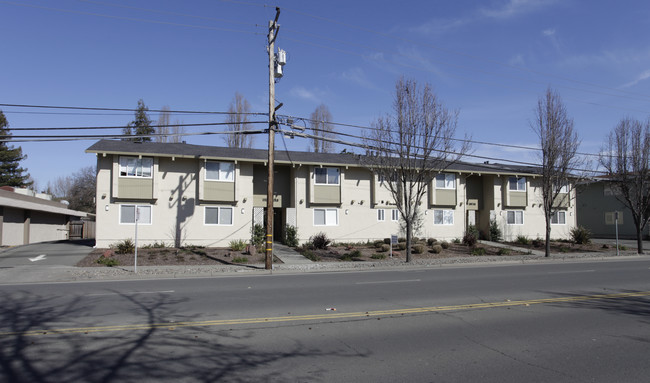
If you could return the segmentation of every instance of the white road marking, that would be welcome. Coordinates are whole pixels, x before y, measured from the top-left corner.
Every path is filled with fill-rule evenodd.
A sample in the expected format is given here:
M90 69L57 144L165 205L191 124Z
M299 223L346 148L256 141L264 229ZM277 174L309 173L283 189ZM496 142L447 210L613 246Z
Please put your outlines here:
M110 293L105 293L87 294L84 296L101 296L120 295L129 295L144 294L148 294L169 293L173 293L176 291L172 290L168 290L164 291L154 291L134 292Z
M41 254L34 258L27 258L32 262L40 261L46 259L46 255L45 254Z
M549 272L546 274L566 274L581 273L585 273L594 272L597 270L579 270L577 271L565 271Z
M382 281L362 282L356 282L355 284L359 285L364 284L381 284L398 283L415 282L419 282L422 280L418 279L413 279L411 280L400 280L386 281Z

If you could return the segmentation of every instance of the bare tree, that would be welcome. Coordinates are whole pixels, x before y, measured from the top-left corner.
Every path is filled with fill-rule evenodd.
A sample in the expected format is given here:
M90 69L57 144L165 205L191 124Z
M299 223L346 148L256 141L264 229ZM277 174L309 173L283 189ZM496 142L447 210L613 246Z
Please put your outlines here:
M411 262L411 245L414 226L420 214L419 207L423 197L436 175L447 168L469 151L469 145L466 141L458 147L454 139L458 117L458 111L450 110L443 106L428 84L420 88L415 80L406 80L402 78L396 82L393 113L377 119L373 124L374 129L364 139L364 143L368 149L374 153L361 157L361 161L377 176L384 179L383 185L390 191L406 230L406 261Z
M156 123L156 133L159 135L154 137L155 142L162 142L160 143L170 142L170 129L170 121L171 115L169 106L165 105L161 109L158 119Z
M170 126L170 135L168 141L169 142L174 143L178 143L182 142L183 135L186 133L185 128L186 127L182 126L183 122L177 119L174 122L174 124Z
M573 119L568 116L566 108L559 94L549 87L545 94L538 99L537 106L534 111L534 119L530 124L531 128L538 136L540 140L541 152L540 157L542 178L541 182L542 204L545 220L545 256L549 257L550 253L551 220L560 205L569 202L572 192L581 177L575 170L584 166L584 159L577 155L580 141L574 127Z
M313 152L331 153L334 149L334 144L330 141L324 140L321 138L331 138L335 135L333 133L332 116L327 106L321 103L310 116L310 120L309 124L313 134L312 142Z
M95 198L96 176L96 167L92 166L88 166L83 168L69 176L59 177L52 183L48 183L48 190L58 199L65 199L70 203L69 207L74 210L78 210L93 213L95 212Z
M229 114L226 119L227 127L227 131L232 132L238 132L240 133L227 134L224 139L228 147L239 148L252 148L254 138L253 135L241 133L251 129L251 125L247 115L250 113L250 103L237 91L228 109Z
M643 255L643 242L642 233L649 219L650 209L650 119L644 123L630 118L623 118L609 135L598 160L607 173L607 176L614 190L616 198L630 210L636 228L638 253Z

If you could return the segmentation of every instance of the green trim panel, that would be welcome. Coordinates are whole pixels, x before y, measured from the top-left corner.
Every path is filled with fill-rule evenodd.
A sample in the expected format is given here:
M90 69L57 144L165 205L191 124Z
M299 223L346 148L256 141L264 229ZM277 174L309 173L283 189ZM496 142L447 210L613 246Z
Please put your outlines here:
M204 189L203 192L203 201L214 201L235 202L235 182L204 181L203 184Z
M118 198L125 199L138 199L149 200L153 199L153 179L141 178L118 178Z

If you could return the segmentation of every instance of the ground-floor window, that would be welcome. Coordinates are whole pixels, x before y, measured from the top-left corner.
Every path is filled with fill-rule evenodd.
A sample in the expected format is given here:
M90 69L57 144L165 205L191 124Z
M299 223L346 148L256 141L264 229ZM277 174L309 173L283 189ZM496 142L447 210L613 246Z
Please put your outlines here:
M453 225L454 223L454 211L452 210L434 210L434 224L437 225Z
M380 221L385 221L385 210L383 209L378 209L377 212L377 220Z
M135 224L137 216L137 220L138 224L152 224L152 214L150 205L137 205L121 204L120 207L120 224Z
M334 208L318 208L314 210L314 226L338 226L338 209Z
M205 208L204 221L206 225L233 225L233 207L206 206Z
M551 224L555 224L562 225L566 224L566 212L564 211L556 211L551 214Z
M399 221L399 210L397 209L392 209L391 214L391 221L395 222Z
M524 221L524 212L522 211L507 211L507 224L512 225L523 225Z

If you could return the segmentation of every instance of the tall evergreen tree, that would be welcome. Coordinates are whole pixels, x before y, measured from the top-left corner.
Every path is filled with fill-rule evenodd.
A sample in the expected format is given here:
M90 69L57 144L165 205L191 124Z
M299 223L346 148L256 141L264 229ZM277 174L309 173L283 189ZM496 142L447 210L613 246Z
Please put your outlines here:
M126 126L123 130L123 135L132 135L134 134L140 137L127 137L123 140L131 140L137 142L147 142L153 139L147 135L155 134L155 129L151 126L152 122L147 113L148 109L141 98L138 102L138 106L135 115L135 119Z
M20 166L20 162L28 157L23 155L21 147L15 148L7 144L7 141L0 141L0 186L28 187L33 183L26 169ZM9 124L3 112L0 109L0 139L10 139L11 135L9 128Z

